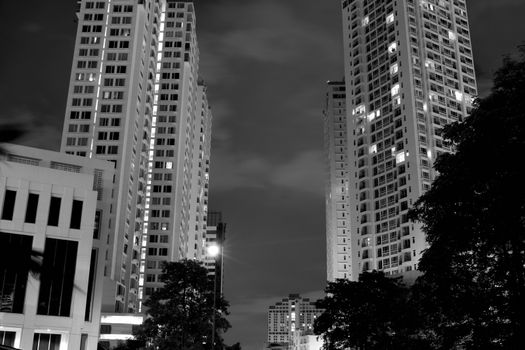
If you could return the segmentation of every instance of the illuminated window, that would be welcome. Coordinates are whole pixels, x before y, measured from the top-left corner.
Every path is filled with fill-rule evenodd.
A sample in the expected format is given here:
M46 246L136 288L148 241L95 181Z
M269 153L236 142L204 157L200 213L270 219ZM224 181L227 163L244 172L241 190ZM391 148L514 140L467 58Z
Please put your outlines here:
M399 94L400 86L399 84L395 84L392 88L391 91L391 95L394 96L398 95Z
M401 163L405 161L405 153L403 152L396 154L396 164L397 164Z
M393 75L397 74L399 70L399 67L397 63L396 63L392 65L391 64L390 70L390 74Z
M395 42L391 43L388 47L388 52L391 54L396 52L397 48L397 44L398 43Z
M386 16L386 23L389 24L393 23L394 21L394 14L392 13Z

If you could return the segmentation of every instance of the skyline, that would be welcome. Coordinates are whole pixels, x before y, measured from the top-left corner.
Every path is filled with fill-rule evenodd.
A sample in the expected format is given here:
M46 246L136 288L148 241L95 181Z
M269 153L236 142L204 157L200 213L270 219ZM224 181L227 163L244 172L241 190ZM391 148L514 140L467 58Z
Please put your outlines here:
M270 0L262 4L250 0L236 6L232 1L222 1L212 4L196 1L196 5L203 74L209 86L209 97L214 115L210 195L211 209L223 211L228 228L225 275L225 297L232 303L230 320L234 326L225 336L230 343L240 341L243 348L250 349L254 346L240 338L240 334L250 337L250 330L263 342L265 335L265 314L266 306L290 293L305 294L323 289L325 276L322 135L322 112L325 81L339 79L343 76L341 17L338 1L320 4L291 1L285 4ZM63 2L56 4L35 4L29 14L20 10L12 12L27 15L29 19L12 26L20 29L15 45L3 43L3 47L13 47L14 55L2 57L1 66L14 68L2 72L5 80L1 87L4 108L1 117L3 121L13 117L39 126L40 139L32 139L35 134L30 133L15 143L58 149L72 55L72 45L75 32L73 4L66 10ZM517 20L525 5L515 1L501 1L493 5L488 1L469 2L469 14L480 95L486 94L492 71L499 66L501 54L512 51L524 39L496 32L508 30L501 25L504 18L515 16L516 33L524 33L524 25ZM41 66L35 65L26 70L16 69L15 61L23 67L37 57L29 48L53 42L57 51L47 51ZM69 22L55 18L54 23L43 22L46 7L63 7L49 11L56 15L70 13ZM24 97L36 101L27 101L15 95L34 77L37 87ZM291 253L290 246L306 255L306 264ZM2 3L0 9L2 16L18 5ZM8 19L2 18L2 26L17 22L15 15ZM240 98L250 85L257 91L252 95ZM300 281L288 278L295 275L311 277ZM312 175L296 178L310 169L316 169ZM253 332L253 322L260 322L260 327ZM44 67L43 72L34 73L33 68ZM51 69L53 62L60 62L59 68ZM239 19L235 24L229 24L232 17ZM306 22L314 17L319 21L314 23ZM492 37L486 33L492 30L496 31ZM290 135L294 136L294 143L289 143ZM298 15L291 9L304 11ZM16 110L25 105L26 111ZM3 33L14 33L4 28ZM282 266L289 267L276 272ZM13 73L21 74L15 79Z

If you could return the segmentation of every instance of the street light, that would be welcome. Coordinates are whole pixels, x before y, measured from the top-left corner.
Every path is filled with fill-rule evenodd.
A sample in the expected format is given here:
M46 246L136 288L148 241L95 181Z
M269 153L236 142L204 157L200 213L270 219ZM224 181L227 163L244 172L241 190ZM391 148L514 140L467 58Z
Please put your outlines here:
M212 244L210 244L207 248L207 252L210 257L215 258L219 255L220 251L220 246L214 243Z
M212 321L212 339L211 343L212 345L212 349L215 350L215 325L216 307L217 273L217 264L216 259L218 255L219 257L220 252L220 248L218 244L214 243L208 245L207 250L208 256L214 260L213 293L213 298Z

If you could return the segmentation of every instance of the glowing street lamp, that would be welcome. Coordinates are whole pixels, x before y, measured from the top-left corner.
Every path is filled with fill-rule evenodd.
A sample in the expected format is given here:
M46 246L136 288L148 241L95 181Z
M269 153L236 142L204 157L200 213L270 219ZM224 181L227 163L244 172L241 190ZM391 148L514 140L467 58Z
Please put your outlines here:
M212 244L207 247L207 252L209 256L213 258L217 257L220 253L220 247L216 244Z

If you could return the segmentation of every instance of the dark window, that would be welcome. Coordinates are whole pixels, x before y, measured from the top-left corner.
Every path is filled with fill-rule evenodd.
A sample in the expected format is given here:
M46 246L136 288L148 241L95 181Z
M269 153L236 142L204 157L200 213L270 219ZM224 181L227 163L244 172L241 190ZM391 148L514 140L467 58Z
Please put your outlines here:
M19 313L23 313L28 273L32 260L31 261L32 242L33 238L30 236L6 233L0 232L0 312Z
M33 346L32 350L59 350L60 347L61 335L57 334L47 334L35 333L34 336Z
M16 338L16 332L4 331L0 331L0 345L4 345L12 347L14 346L15 336Z
M101 326L100 324L100 334L111 334L112 330L112 329L111 325L106 325L102 324Z
M58 239L46 238L43 262L43 271L41 277L41 282L37 314L70 317L70 312L76 263L78 243L73 241L62 240Z
M101 218L102 212L99 210L97 210L95 214L94 225L93 238L95 239L99 239L100 237Z
M81 339L80 350L86 350L87 348L87 346L88 334L83 334L85 333L81 334Z
M83 206L83 202L78 200L73 200L71 218L70 224L70 228L75 229L80 229L81 225L82 210Z
M37 211L39 199L39 194L29 193L26 211L25 220L26 223L35 223L36 221Z
M61 198L59 197L51 197L50 204L48 219L48 225L51 226L58 226L60 210L61 202Z
M95 279L97 267L97 257L98 253L97 249L92 249L91 255L89 275L88 283L88 287L86 300L85 321L91 321L92 313L93 296L94 297L93 291L95 284Z
M4 201L2 213L2 219L5 220L12 220L13 216L16 197L16 191L10 190L6 190L4 198Z

